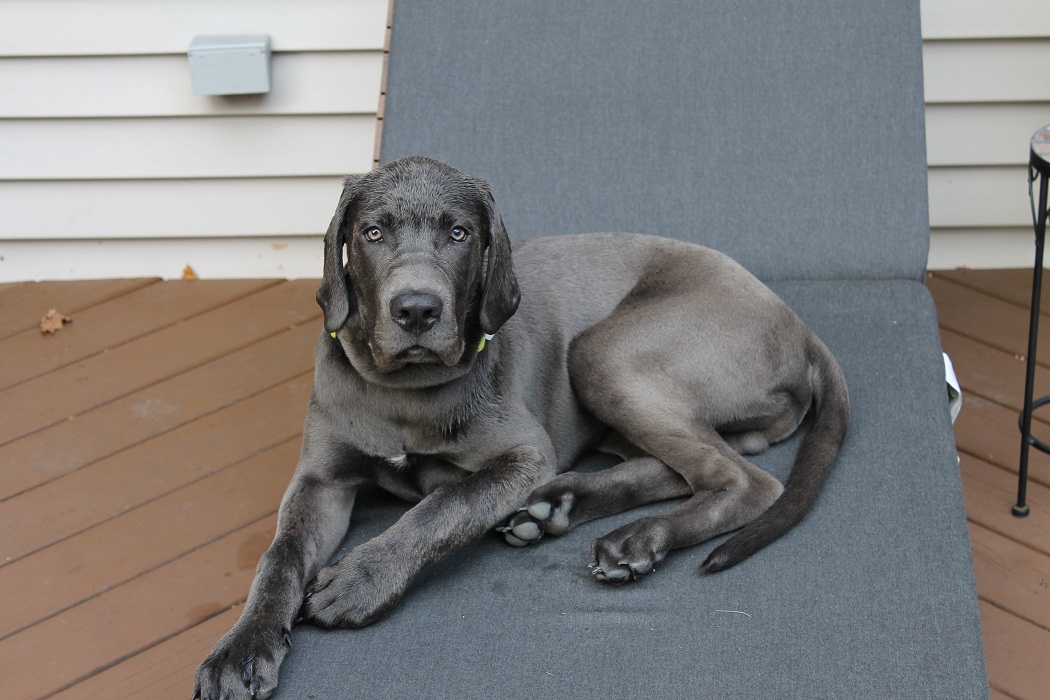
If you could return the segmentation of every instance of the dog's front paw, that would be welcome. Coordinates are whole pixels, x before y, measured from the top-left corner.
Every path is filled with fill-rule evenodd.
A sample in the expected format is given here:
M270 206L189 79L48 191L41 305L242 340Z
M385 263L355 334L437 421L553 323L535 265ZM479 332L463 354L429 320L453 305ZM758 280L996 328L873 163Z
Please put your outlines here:
M664 559L670 548L668 534L665 527L655 519L643 518L618 529L594 541L592 548L592 557L591 570L596 579L603 582L620 583L634 580L655 570L655 565Z
M571 527L570 515L577 498L573 491L559 486L555 481L538 489L530 496L528 505L520 509L503 527L497 528L504 536L507 543L519 547L531 544L539 540L544 534L557 535L565 534Z
M264 700L272 694L277 685L278 669L290 646L290 632L286 629L250 623L237 625L218 642L213 650L197 669L193 699L205 700L245 700L249 698Z
M355 549L333 565L321 569L308 589L301 613L303 620L322 628L357 628L369 625L376 620L399 600L404 591L405 582L394 566L378 564Z

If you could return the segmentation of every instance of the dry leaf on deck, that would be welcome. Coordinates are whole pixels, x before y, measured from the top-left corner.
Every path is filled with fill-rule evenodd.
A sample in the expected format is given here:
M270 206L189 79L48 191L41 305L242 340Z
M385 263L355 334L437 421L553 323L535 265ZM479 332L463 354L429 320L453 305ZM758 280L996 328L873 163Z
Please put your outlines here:
M182 275L182 280L195 280L199 279L197 275L191 266L187 264L184 268Z
M52 308L41 320L39 326L41 333L54 334L61 329L63 325L72 321L72 318L64 315Z

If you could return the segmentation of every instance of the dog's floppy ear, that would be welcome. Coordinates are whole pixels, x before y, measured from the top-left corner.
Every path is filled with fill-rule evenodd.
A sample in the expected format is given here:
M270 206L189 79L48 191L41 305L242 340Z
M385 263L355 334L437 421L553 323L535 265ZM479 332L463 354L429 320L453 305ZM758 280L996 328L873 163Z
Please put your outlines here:
M350 314L350 291L343 265L343 252L345 241L344 229L352 217L351 208L359 178L348 177L345 181L338 205L324 239L324 258L322 279L316 295L317 302L323 310L325 330L333 334L343 326Z
M485 275L480 314L480 325L486 334L493 334L516 312L520 299L519 287L513 272L511 256L511 244L501 217L495 207L494 199L487 185L481 182L482 200L488 220L489 237L488 244L487 269Z

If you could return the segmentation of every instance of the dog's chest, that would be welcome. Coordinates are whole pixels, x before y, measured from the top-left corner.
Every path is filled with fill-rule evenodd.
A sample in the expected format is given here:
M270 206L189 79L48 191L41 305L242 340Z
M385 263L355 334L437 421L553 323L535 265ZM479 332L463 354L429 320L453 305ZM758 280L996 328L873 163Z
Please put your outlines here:
M395 469L409 466L410 456L431 455L454 460L459 439L464 430L452 416L421 416L414 412L393 410L388 406L385 410L375 410L351 416L351 426L352 442L367 454L382 459Z

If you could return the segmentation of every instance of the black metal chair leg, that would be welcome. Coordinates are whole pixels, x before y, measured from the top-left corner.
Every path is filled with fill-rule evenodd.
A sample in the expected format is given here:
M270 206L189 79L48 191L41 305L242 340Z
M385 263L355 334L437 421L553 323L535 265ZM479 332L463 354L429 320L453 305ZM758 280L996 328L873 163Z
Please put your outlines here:
M1033 271L1033 278L1028 347L1026 359L1026 376L1023 409L1020 419L1022 437L1019 464L1019 474L1017 502L1012 508L1012 513L1020 518L1030 513L1026 500L1026 493L1029 455L1030 447L1034 446L1045 451L1045 446L1033 438L1031 432L1031 419L1034 408L1033 401L1042 279L1045 234L1048 215L1047 200L1050 181L1050 164L1046 160L1050 152L1050 125L1036 133L1032 139L1029 173L1029 188L1032 201L1035 238L1035 261ZM1032 185L1037 178L1039 182L1038 206L1036 204ZM1049 401L1045 398L1038 401L1036 405L1045 405Z

